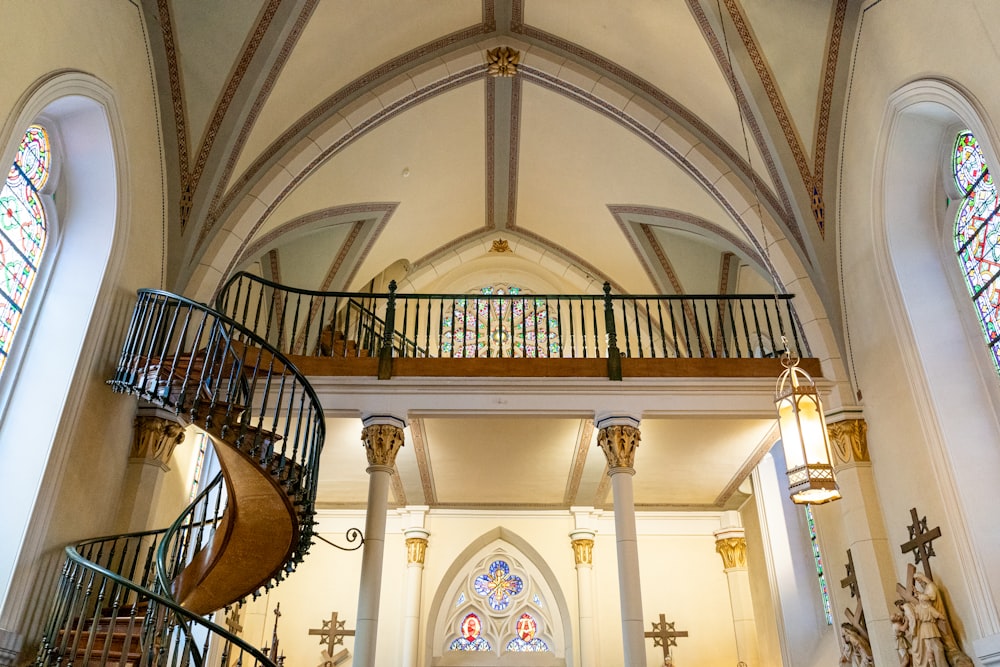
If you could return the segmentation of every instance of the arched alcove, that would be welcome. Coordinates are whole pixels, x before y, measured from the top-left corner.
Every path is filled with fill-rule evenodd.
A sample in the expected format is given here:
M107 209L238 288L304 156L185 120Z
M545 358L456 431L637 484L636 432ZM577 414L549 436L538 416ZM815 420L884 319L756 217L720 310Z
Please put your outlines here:
M997 607L991 591L1000 590L1000 575L989 565L999 552L1000 533L992 516L996 499L995 480L1000 473L1000 430L997 409L1000 404L1000 384L977 324L955 255L951 236L957 205L948 169L957 132L970 128L983 144L990 164L996 164L997 136L969 96L946 82L935 81L917 81L900 88L888 101L875 153L871 235L868 240L851 228L845 232L845 266L851 266L867 253L860 244L870 243L872 258L886 312L860 314L864 297L847 313L860 385L872 398L865 403L872 427L873 457L881 496L887 499L886 517L890 525L916 501L913 480L921 480L940 494L936 498L920 493L921 512L947 520L949 543L938 549L941 572L948 572L960 618L974 637L997 632ZM865 360L885 355L887 343L898 350L900 377L894 376L892 363L869 366ZM844 270L847 294L872 289L857 282L865 274ZM869 328L891 323L891 335L865 336ZM908 461L897 459L905 451Z
M92 322L106 322L114 299L100 298L103 286L121 261L127 235L119 231L119 212L127 209L125 195L120 189L125 167L123 134L113 92L93 76L67 71L43 80L25 94L2 128L3 151L0 158L9 162L26 127L36 121L44 124L57 138L60 185L54 199L59 221L22 324L31 333L16 344L8 371L0 381L0 403L6 404L0 425L0 454L5 462L0 474L0 500L8 516L23 519L23 523L8 526L8 536L0 545L0 627L11 628L20 625L29 593L36 584L34 573L43 550L60 481L65 472L72 438L68 434L75 428L84 391L76 383L81 369L91 366L101 342L89 334Z
M500 665L562 667L573 664L571 619L567 603L553 572L534 548L524 539L504 527L497 527L474 540L456 558L444 575L431 604L427 625L425 665L445 667ZM473 600L467 591L470 580L489 573L491 567L499 559L508 567L507 575L520 578L523 598L495 613L481 611L490 607L485 598ZM539 637L547 642L550 650L546 652L519 652L504 650L517 629L513 626L524 612L531 615L537 624ZM459 634L462 622L471 612L482 616L482 634L490 639L491 651L448 650L451 643Z

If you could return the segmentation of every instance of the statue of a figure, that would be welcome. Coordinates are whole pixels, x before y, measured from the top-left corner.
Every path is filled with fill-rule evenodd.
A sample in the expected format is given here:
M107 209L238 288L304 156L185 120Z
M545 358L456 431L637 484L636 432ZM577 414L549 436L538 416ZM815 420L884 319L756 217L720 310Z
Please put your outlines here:
M897 638L897 649L900 653L900 667L974 667L971 659L959 648L938 588L931 578L920 572L914 572L913 577L913 586L908 599L895 602L901 610L891 618ZM904 657L901 651L903 647L907 647L908 655Z
M842 651L840 662L842 666L859 667L875 667L869 640L851 623L842 623L841 627Z

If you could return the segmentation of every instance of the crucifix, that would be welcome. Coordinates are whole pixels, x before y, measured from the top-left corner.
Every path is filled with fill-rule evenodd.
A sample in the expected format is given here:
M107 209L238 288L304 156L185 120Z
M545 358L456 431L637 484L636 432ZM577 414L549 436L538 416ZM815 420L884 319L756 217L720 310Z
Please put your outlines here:
M278 621L281 615L280 608L280 602L278 602L274 608L275 622L272 637L272 642L270 647L265 647L261 650L266 653L269 659L279 667L283 667L285 658L285 655L279 655L278 645L279 641L277 633Z
M662 647L665 664L671 664L667 661L671 658L669 647L677 645L676 640L677 637L688 637L688 631L675 631L675 622L666 622L664 613L659 614L659 615L659 622L652 622L653 630L644 633L645 638L654 638L654 647Z
M845 615L851 624L867 632L867 629L863 606L858 587L858 583L852 553L848 548L847 553L848 561L846 567L847 576L840 583L842 588L849 588L850 594L852 598L857 598L857 606L855 610L845 609Z
M225 622L227 628L232 634L237 635L243 630L240 617L242 606L236 606L227 616ZM222 655L222 664L228 667L229 661L230 642L227 641L224 647Z
M910 540L900 546L903 554L913 550L916 565L923 564L924 576L932 577L929 558L935 555L932 543L934 539L941 537L940 527L928 530L926 517L919 518L916 508L911 508L910 513L913 523L908 528Z
M338 620L338 612L333 611L330 620L323 620L321 628L308 630L310 636L320 636L320 645L324 644L328 645L328 653L336 644L343 644L343 638L346 636L355 636L355 630L345 630L346 620Z

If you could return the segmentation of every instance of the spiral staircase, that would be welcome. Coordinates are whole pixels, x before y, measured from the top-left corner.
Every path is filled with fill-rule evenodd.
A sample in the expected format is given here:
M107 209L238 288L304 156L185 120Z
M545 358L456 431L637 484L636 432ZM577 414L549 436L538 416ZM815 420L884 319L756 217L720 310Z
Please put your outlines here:
M326 429L319 401L303 375L280 353L250 329L204 305L162 291L141 290L115 374L109 382L113 389L173 413L181 424L198 426L210 437L222 471L167 530L99 538L68 547L57 596L34 664L39 666L212 665L272 666L273 661L214 622L213 614L281 581L302 560L312 541L317 472Z

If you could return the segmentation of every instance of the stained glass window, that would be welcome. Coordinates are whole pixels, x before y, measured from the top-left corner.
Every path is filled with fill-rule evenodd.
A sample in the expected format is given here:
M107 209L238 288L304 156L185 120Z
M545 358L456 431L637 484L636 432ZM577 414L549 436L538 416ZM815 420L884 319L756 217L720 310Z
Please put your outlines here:
M953 153L953 168L956 184L962 196L954 227L955 247L967 287L975 305L980 324L992 354L995 366L1000 370L1000 284L995 280L1000 273L1000 222L997 217L1000 201L995 183L986 163L981 147L971 132L966 131L958 135Z
M189 494L189 502L194 500L198 493L201 484L203 473L203 469L206 455L208 440L207 436L203 431L198 434L199 439L194 468L191 487Z
M500 548L485 553L469 564L458 578L460 584L451 590L456 602L446 621L448 632L442 645L451 651L489 651L497 655L509 652L553 652L553 619L545 604L545 590L516 557L505 549ZM530 660L517 664L532 664Z
M517 286L498 283L480 289L477 297L456 299L442 319L442 334L441 355L451 357L515 357L542 358L560 356L559 320L549 315L547 299L532 297Z
M22 139L14 161L0 194L0 262L3 268L0 285L0 373L4 367L44 251L47 231L46 219L39 194L49 178L51 156L47 132L40 125L30 126Z
M816 570L827 624L832 626L833 622L833 618L830 598L821 555L818 543L818 539L813 515L809 505L805 505L805 510Z
M537 623L533 617L527 613L523 613L517 620L515 630L516 636L507 643L505 650L515 652L545 652L549 651L548 645L541 639L535 636L538 629Z
M451 643L450 650L478 651L491 651L492 647L488 641L481 636L482 622L478 615L474 613L470 613L465 616L460 625L460 636Z
M504 560L496 560L489 565L489 574L483 574L476 578L474 584L477 594L486 597L487 602L494 611L503 611L509 604L512 596L520 594L523 588L523 582L521 578L510 573L509 565Z

